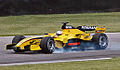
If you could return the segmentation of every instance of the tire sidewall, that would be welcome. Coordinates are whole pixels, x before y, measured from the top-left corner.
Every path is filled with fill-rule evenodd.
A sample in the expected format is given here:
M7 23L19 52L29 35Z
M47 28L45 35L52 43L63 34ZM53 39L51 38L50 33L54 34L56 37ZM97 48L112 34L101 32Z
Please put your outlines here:
M55 42L53 38L51 37L46 37L42 39L40 43L40 47L42 48L42 52L45 53L53 53L55 50ZM50 41L52 44L52 48L50 45Z
M93 36L93 41L95 45L94 48L98 50L100 49L101 50L101 49L106 49L108 45L108 38L106 34L100 33L100 34L96 34ZM100 40L101 40L101 38L104 38L105 42L104 43L105 44L104 46L100 44ZM106 42L106 43L105 43Z
M47 41L47 45L46 45L48 50L51 52L54 52L55 50L55 43L53 39L51 38L50 37ZM52 42L52 46L50 48L49 43Z

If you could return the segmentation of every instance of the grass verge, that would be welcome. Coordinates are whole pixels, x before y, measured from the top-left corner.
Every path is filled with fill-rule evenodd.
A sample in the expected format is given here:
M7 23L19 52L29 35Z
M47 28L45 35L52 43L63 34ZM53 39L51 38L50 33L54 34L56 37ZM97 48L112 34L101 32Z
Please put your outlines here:
M61 22L65 22L66 21L70 22L70 24L74 26L83 25L88 25L92 26L90 25L97 26L106 26L107 30L107 32L120 32L120 12L112 12L110 13L93 13L77 14L60 14L44 15L28 15L18 16L14 16L0 17L0 36L9 35L15 35L19 34L26 35L34 35L46 33L53 32L57 32L55 31L60 30L61 26Z
M102 60L92 61L88 61L74 62L59 63L44 64L42 64L28 65L14 66L10 66L0 67L0 70L119 70L120 68L120 58L112 58L114 59L106 60Z

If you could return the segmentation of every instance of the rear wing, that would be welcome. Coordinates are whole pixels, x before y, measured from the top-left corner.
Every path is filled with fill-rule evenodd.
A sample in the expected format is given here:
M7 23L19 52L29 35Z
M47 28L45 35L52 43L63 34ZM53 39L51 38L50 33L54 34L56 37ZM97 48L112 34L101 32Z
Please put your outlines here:
M96 27L96 33L105 33L106 29L104 25L103 27Z
M82 31L95 31L97 33L104 33L106 29L105 26L101 27L93 26L79 26L76 28Z

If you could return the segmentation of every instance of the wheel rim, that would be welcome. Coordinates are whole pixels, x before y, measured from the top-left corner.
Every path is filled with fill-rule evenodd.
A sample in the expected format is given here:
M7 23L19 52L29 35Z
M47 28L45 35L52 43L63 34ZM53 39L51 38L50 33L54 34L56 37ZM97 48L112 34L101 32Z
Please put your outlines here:
M107 38L104 36L100 36L99 41L99 45L102 47L106 47L107 43Z
M48 40L48 41L47 45L50 51L54 51L55 47L54 42L53 40Z

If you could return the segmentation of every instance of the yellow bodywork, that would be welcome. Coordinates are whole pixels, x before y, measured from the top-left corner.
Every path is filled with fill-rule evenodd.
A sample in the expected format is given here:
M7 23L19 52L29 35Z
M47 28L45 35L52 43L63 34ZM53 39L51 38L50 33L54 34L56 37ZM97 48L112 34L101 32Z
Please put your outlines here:
M22 40L17 44L16 43L16 47L20 47L22 51L23 50L25 49L25 46L30 45L30 50L32 51L37 50L41 50L40 45L40 43L41 39L34 39L38 37L29 37L31 38L26 38Z
M40 47L40 43L42 39L42 38L47 37L53 37L55 41L56 47L59 48L63 48L64 47L67 42L68 44L68 40L73 39L79 39L88 41L92 39L93 37L94 36L89 33L84 32L78 29L64 29L62 30L63 34L58 36L58 35L55 34L57 33L50 33L47 35L45 35L33 37L26 38L22 40L14 46L19 47L20 47L21 50L24 50L25 48L25 46L29 46L30 47L30 51L41 50L42 50ZM106 29L103 27L97 27L95 31L97 33L104 33Z

